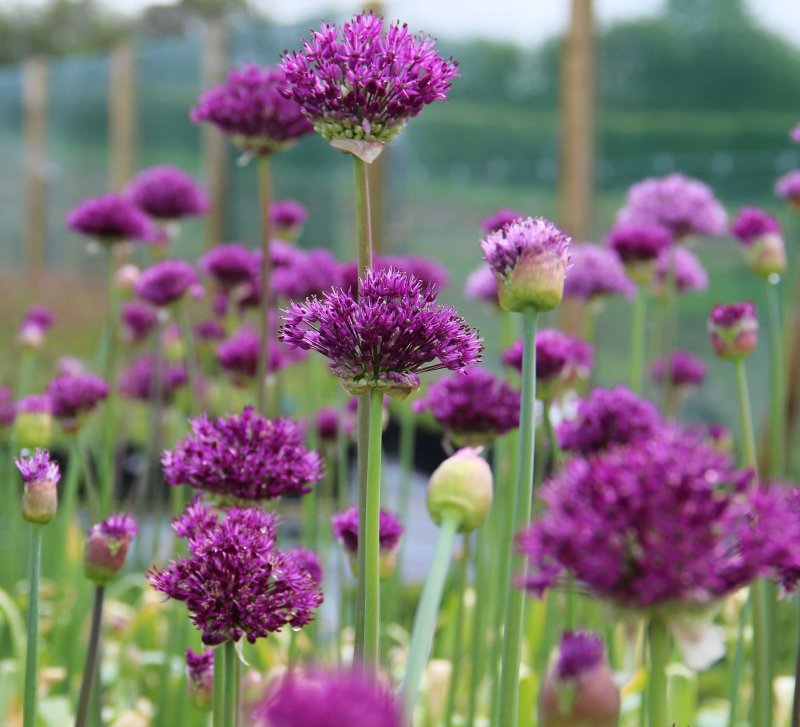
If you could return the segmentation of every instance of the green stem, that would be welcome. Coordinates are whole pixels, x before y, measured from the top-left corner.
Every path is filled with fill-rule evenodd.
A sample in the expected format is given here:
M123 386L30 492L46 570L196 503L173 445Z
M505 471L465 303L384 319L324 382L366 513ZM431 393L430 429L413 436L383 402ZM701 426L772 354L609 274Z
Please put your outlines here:
M454 511L446 511L443 516L439 531L435 550L415 617L405 676L403 684L403 697L407 724L410 725L418 698L423 671L427 663L436 627L437 619L456 534L460 524L460 514Z
M462 650L464 639L463 629L465 612L465 598L468 582L471 545L471 533L466 533L463 537L463 551L458 570L458 579L456 584L457 602L455 622L451 647L451 665L452 671L449 685L445 712L444 727L451 727L459 684L462 662Z
M373 248L371 211L368 179L366 162L353 155L354 169L355 201L356 211L356 222L358 245L357 251L358 255L359 274L362 275L366 269L372 265Z
M634 305L631 338L630 389L638 394L642 391L642 378L646 333L646 323L647 293L646 286L639 284L637 288L637 292Z
M320 486L316 486L304 496L302 502L302 540L307 547L315 551L319 545L319 522ZM318 362L315 357L309 357L306 362L306 375L305 379L306 399L306 408L310 417L314 417L318 407L319 393L318 388L317 366ZM319 445L316 426L310 426L308 432L308 447L312 450L317 449Z
M106 258L107 316L102 370L104 377L110 388L109 393L104 405L103 417L102 452L102 474L99 493L99 508L101 516L109 512L114 491L116 442L114 425L116 403L115 378L118 310L117 299L115 291L115 266L113 246L107 246L107 254Z
M532 511L535 438L534 415L536 396L536 347L537 311L528 307L523 313L523 347L522 392L519 433L519 450L516 489L514 504L513 528L516 533L529 523ZM510 589L506 610L500 685L499 718L496 725L516 725L518 721L519 699L519 678L524 620L524 591L507 583L503 586ZM516 552L511 560L513 573L524 575L526 568L526 560Z
M767 298L769 322L769 331L771 366L770 384L771 388L770 431L770 477L777 479L785 475L786 461L786 442L785 425L786 421L785 374L785 366L783 346L782 323L777 282L767 281Z
M92 691L96 677L99 652L99 646L102 623L102 614L105 588L99 584L95 590L95 595L92 614L90 636L84 668L76 716L75 727L86 727L88 721Z
M39 582L41 555L42 526L32 523L31 528L29 572L29 593L27 623L27 641L23 711L23 727L35 727L37 720L38 652L39 606Z
M744 359L738 359L734 363L735 369L739 411L740 415L742 455L745 466L753 468L757 472L756 446L746 370Z
M270 306L270 287L272 267L271 250L271 240L272 234L270 214L270 209L272 198L272 185L269 160L268 156L264 155L258 157L259 201L261 212L261 249L262 253L261 284L260 331L261 343L257 365L257 407L260 412L268 415L267 386L267 378L270 343L269 328ZM274 407L275 402L270 402Z
M226 692L225 673L225 658L224 647L220 646L214 650L213 690L212 723L212 727L227 727L225 720L225 696Z
M197 414L207 409L205 399L204 389L200 373L200 366L191 323L185 301L180 301L177 305L177 315L180 333L185 351L185 357L190 391L189 402L190 413Z
M545 435L549 443L551 452L552 462L553 469L558 469L561 465L563 461L563 455L556 437L551 417L551 401L545 397L542 401L543 405L543 422L545 431Z
M490 543L485 526L478 529L475 553L475 573L474 580L475 601L473 613L471 652L471 668L466 721L466 727L473 727L477 712L478 696L485 660L486 635L485 616L487 608L489 577L485 549Z
M649 718L647 727L669 727L667 700L667 678L666 671L669 655L669 633L666 625L663 620L658 617L653 617L648 624L648 634L650 667L648 679L648 694L647 705Z
M379 663L380 617L380 545L379 534L381 471L382 409L383 397L381 390L373 390L370 394L370 425L368 455L365 519L359 519L359 543L364 540L364 570L359 569L358 580L364 583L363 659L367 664L375 666Z
M749 599L742 606L739 616L736 644L732 662L731 671L729 678L729 708L728 727L736 727L737 723L737 717L739 690L742 683L742 674L744 659L744 639L745 629L749 619Z
M227 640L222 647L223 652L225 679L224 704L224 727L237 727L238 723L239 704L238 700L239 694L239 688L237 676L237 658L235 644L232 640Z
M89 516L91 522L96 522L102 512L102 498L99 499L98 490L88 446L84 440L84 433L77 435L76 439L82 462L88 502Z

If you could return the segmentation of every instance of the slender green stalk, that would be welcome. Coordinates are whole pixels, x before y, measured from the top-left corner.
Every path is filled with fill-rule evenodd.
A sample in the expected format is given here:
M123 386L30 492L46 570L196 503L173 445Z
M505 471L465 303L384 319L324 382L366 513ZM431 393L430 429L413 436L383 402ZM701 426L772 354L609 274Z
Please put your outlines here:
M302 498L302 538L305 545L313 550L317 550L320 533L319 522L319 504L320 496L319 487L315 487ZM317 360L313 357L309 357L306 362L306 375L305 379L306 399L306 408L310 417L314 417L318 407L319 393ZM310 426L307 437L309 449L318 449L318 441L317 430L315 426Z
M545 397L542 401L543 405L543 423L546 437L550 446L553 469L557 469L562 464L563 456L553 426L551 416L551 401Z
M757 464L756 446L745 363L743 359L739 359L734 362L736 376L737 392L740 415L742 456L745 465L756 470Z
M189 402L189 409L192 414L197 414L206 409L204 389L201 378L199 361L189 314L184 301L180 301L177 305L177 315L179 328L184 350L190 391Z
M89 715L91 695L96 678L99 653L99 646L102 623L102 614L105 588L99 584L95 589L95 594L92 614L90 636L86 656L76 716L75 727L87 727Z
M27 623L27 638L23 714L23 727L35 727L37 719L38 652L39 612L39 578L40 574L42 525L31 524L29 572L29 593Z
M363 274L366 269L372 265L373 247L371 209L368 178L366 162L353 155L354 169L355 201L356 211L356 222L358 246L357 250L358 255L359 275Z
M637 394L641 393L646 333L647 293L646 286L638 284L634 306L631 336L630 387Z
M446 578L451 558L454 543L461 517L457 511L446 511L443 515L432 560L415 617L405 676L403 683L403 698L407 723L410 725L419 695L421 680L430 653Z
M648 717L648 727L669 727L667 699L667 680L666 669L669 657L669 633L665 622L658 617L653 617L648 624L648 634L650 666L648 680L648 697L647 701Z
M736 644L731 667L731 672L729 678L729 706L728 727L736 727L738 720L738 704L739 690L742 683L742 674L744 659L744 635L746 626L749 620L749 601L746 601L742 606L739 616Z
M89 517L92 522L97 522L102 511L102 498L94 475L94 471L88 446L84 440L84 436L78 435L77 439L77 443L82 462L88 502Z
M381 474L382 404L383 395L380 390L373 390L370 395L370 424L368 458L368 470L365 520L359 520L359 544L363 538L365 546L364 559L364 570L358 572L359 580L363 579L365 586L365 606L363 627L364 661L368 664L376 666L379 662L380 621L380 552L379 529Z
M150 403L151 425L148 451L147 468L145 479L146 485L146 495L150 495L150 504L147 496L141 498L139 517L146 516L148 503L152 506L153 525L152 557L157 560L160 556L162 525L164 510L163 488L159 486L162 482L160 463L160 457L163 444L165 360L161 339L163 331L163 322L159 320L155 333L153 354L154 358L153 377L150 394Z
M237 664L238 659L236 653L235 642L228 640L222 645L225 677L224 706L224 719L223 723L224 727L238 727L239 718L239 690Z
M785 365L783 345L782 322L777 284L768 280L766 284L767 305L768 309L771 368L770 386L771 392L770 417L770 477L776 479L784 476L786 467L786 441L785 426L786 422Z
M102 369L104 377L110 388L109 393L104 405L103 415L102 450L103 457L101 463L102 474L99 493L99 502L100 514L106 514L110 511L115 482L115 468L116 440L113 426L115 415L117 397L113 383L116 379L115 375L116 359L118 310L114 276L115 274L114 246L107 246L106 293L106 309L107 317L102 360Z
M485 616L487 612L487 602L489 578L485 549L490 543L485 526L478 529L475 551L475 571L474 582L475 600L473 614L470 664L471 668L466 720L465 727L473 727L477 713L478 695L484 667L486 643L486 627Z
M519 434L519 451L513 525L514 531L519 531L529 523L532 511L535 438L534 415L536 396L536 347L537 311L530 308L523 311L523 347L522 392ZM524 620L524 592L507 583L502 586L510 590L506 610L500 686L499 718L494 722L498 725L516 725L518 721L519 699L519 678ZM517 552L512 558L512 572L524 575L527 561Z
M457 581L455 587L458 598L451 650L451 661L452 669L445 711L444 727L451 727L459 684L462 662L462 650L464 639L464 633L465 599L468 582L471 545L471 533L466 533L463 537L463 550L457 573Z
M225 696L226 692L225 669L225 657L224 646L219 646L214 651L213 688L212 723L212 727L230 727L226 724L225 717Z
M268 415L267 386L267 376L269 356L269 350L271 343L269 333L270 301L270 285L272 268L271 249L271 240L272 234L270 212L270 208L272 200L272 185L269 160L268 156L263 155L258 157L259 195L259 201L261 212L261 249L262 253L261 284L262 291L260 313L260 329L261 345L257 365L257 407L260 412ZM274 406L275 402L269 402Z
M35 379L36 365L36 352L27 348L21 351L16 397L21 398L32 393L33 380Z

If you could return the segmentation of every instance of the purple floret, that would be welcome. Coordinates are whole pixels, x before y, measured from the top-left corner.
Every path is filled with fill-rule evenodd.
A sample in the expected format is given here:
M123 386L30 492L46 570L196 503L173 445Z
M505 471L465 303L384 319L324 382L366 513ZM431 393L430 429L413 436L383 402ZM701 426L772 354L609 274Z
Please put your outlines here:
M775 184L774 192L780 198L784 199L793 204L800 204L800 170L792 170L778 179Z
M709 321L714 327L725 329L733 329L739 326L746 321L757 320L757 314L755 305L749 301L743 301L737 303L713 306L709 317Z
M465 285L464 292L465 298L474 300L478 300L495 305L499 305L497 280L489 265L484 264L468 275Z
M268 419L254 412L253 407L247 406L240 415L231 415L212 421L205 415L190 421L192 432L172 450L164 452L162 460L166 481L173 486L184 484L221 497L247 501L275 499L285 495L302 495L311 491L311 485L323 478L322 460L316 452L307 450L303 445L304 433L301 426L289 419Z
M254 378L257 374L259 357L261 349L261 336L251 328L244 326L237 331L228 339L220 343L217 348L217 361L223 370L237 377ZM272 341L269 350L268 372L273 373L283 368L289 363L285 354L278 346L276 341Z
M89 530L89 536L98 535L110 541L130 541L138 532L138 524L135 518L127 514L113 514L102 521L91 526Z
M353 507L344 511L334 514L331 519L333 535L341 542L346 551L352 554L356 554L358 549L359 527L359 516L357 507ZM384 551L394 550L398 545L404 529L399 519L394 513L380 509L379 529L380 549Z
M133 360L121 374L118 381L119 391L126 397L148 402L154 398L156 382L155 377L155 355L149 354L144 354ZM163 374L161 384L161 393L162 401L167 403L171 401L176 390L187 383L188 377L185 364L169 364L165 363L163 367Z
M654 360L651 370L652 379L659 384L663 383L666 373L672 386L699 386L706 379L706 367L703 361L686 350L677 349L668 356L666 368L662 356Z
M257 252L239 243L232 242L218 245L212 248L198 259L198 268L213 279L223 290L229 290L251 282L259 273L260 261Z
M294 231L302 227L308 218L308 211L304 205L294 200L287 199L273 202L270 206L270 219L273 226L279 231Z
M509 208L501 208L481 221L481 227L486 234L500 230L504 227L518 219L521 219L527 216Z
M52 410L52 402L48 394L31 394L17 400L15 407L17 413L51 414Z
M428 36L411 34L405 24L394 23L384 32L384 18L371 14L359 14L342 26L325 23L304 42L302 51L284 52L281 64L287 76L281 90L284 95L299 104L317 132L329 141L343 138L386 143L394 138L410 118L417 116L426 105L445 98L458 71L455 61L442 58L434 48L434 40Z
M164 307L181 299L192 286L198 284L198 279L194 267L186 261L176 259L156 262L142 272L134 285L134 293L143 300L159 307Z
M594 669L604 661L604 649L603 642L599 635L586 631L567 631L561 637L556 665L556 675L559 680L577 680L584 674Z
M664 289L667 285L667 279L670 279L669 285L677 290L680 294L692 291L705 291L708 287L708 275L699 259L691 252L683 247L675 247L663 252L659 258L656 269L655 284L660 289Z
M569 273L565 280L564 289L564 296L588 302L605 296L616 295L631 297L635 294L635 286L627 276L620 259L614 251L592 244L584 243L573 246Z
M52 414L58 419L69 422L84 414L91 412L97 405L109 395L109 387L102 378L91 374L62 374L50 381L47 388L47 393L50 397Z
M203 215L208 211L209 205L208 195L193 179L189 174L176 167L168 165L159 165L143 171L136 175L126 187L125 193L137 206L151 217L166 220L178 220L185 217Z
M670 247L673 241L672 233L664 227L658 224L633 222L631 223L621 223L612 228L607 238L607 245L615 251L624 264L644 263L657 260L663 251Z
M372 270L387 270L391 268L404 272L420 280L426 285L435 285L439 291L449 283L449 276L447 270L440 264L432 259L421 256L377 255L373 257ZM351 289L356 291L358 284L358 265L356 261L350 261L340 265L340 273L342 277L341 287L346 290Z
M213 679L214 652L210 649L203 649L200 653L196 653L191 649L187 649L185 653L187 677L192 682L201 684L205 683L207 679Z
M155 226L148 216L131 201L119 195L110 195L86 199L70 211L66 218L66 225L72 231L105 244L113 244L125 241L152 242L158 238Z
M251 643L289 625L297 629L311 622L316 608L322 603L322 594L309 573L276 548L277 517L255 508L229 507L223 519L196 500L173 524L177 534L187 540L188 557L178 557L162 570L152 569L147 576L154 588L168 597L185 603L192 621L201 632L203 643L213 645L240 640L243 636Z
M150 304L135 300L126 302L120 307L120 314L124 339L130 343L138 343L144 340L156 324L157 320L157 311Z
M749 206L741 209L737 215L731 227L731 233L745 246L751 245L756 239L768 234L781 234L780 224L776 218L755 207Z
M564 333L556 329L540 329L536 336L536 379L539 384L546 387L557 382L567 384L572 383L578 378L587 378L592 369L594 361L594 351L592 346L581 339ZM520 339L504 352L502 358L503 362L521 372L523 357L523 343Z
M46 450L37 449L34 454L28 457L20 457L15 460L15 465L21 474L26 485L39 482L49 482L55 484L59 482L61 476L59 466L56 461L51 459L50 453Z
M296 566L305 571L310 575L313 582L318 587L322 585L323 577L323 571L321 559L314 551L300 547L286 551L286 555Z
M651 438L664 424L657 409L651 402L641 399L625 387L619 386L612 389L594 389L588 399L581 400L578 406L577 416L573 419L565 421L558 427L557 436L562 448L585 456L623 445L635 443Z

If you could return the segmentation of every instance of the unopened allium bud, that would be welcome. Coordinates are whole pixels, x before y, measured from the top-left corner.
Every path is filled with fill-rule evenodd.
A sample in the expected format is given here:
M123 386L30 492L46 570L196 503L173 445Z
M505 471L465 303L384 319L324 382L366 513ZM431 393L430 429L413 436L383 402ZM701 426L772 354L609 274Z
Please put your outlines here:
M48 446L51 438L53 417L50 396L43 395L30 395L18 400L15 405L16 411L16 417L14 421L14 433L18 447L24 449L34 449Z
M128 515L122 514L112 516L90 527L84 551L84 568L87 577L97 585L103 585L117 577L125 563L130 543L138 529L135 519Z
M589 632L567 632L562 635L557 659L550 669L541 688L539 702L539 723L541 727L616 727L620 711L620 695L604 656L603 644L598 636Z
M379 561L380 575L381 579L386 579L394 573L396 566L400 540L404 530L402 525L396 515L381 508L379 518L379 540L380 546ZM340 541L349 557L350 563L353 573L357 575L357 557L359 532L359 516L357 508L354 507L333 515L331 519L333 535Z
M55 517L58 502L57 491L57 486L60 479L60 472L58 464L50 458L49 452L37 449L31 457L22 457L15 460L16 467L22 475L25 486L22 501L22 515L26 521L37 524L45 524L49 522Z
M725 305L718 305L713 308L708 319L708 329L713 349L720 358L734 360L746 357L754 350L757 344L758 332L758 321L755 306L750 302L746 301L740 303Z
M562 299L567 266L570 260L571 238L544 217L519 219L488 235L481 243L485 259L497 277L500 306L507 310L521 312L528 307L541 312L555 308Z
M196 708L203 711L210 711L213 700L213 688L214 678L213 667L214 659L213 650L205 649L196 654L192 649L186 649L186 672L188 693L191 704Z
M786 270L787 263L785 245L778 220L772 216L755 207L745 207L739 213L732 226L732 233L742 244L746 261L751 270L758 276L767 278L773 275L782 275Z
M427 495L427 506L432 519L439 525L447 512L457 513L459 520L459 532L469 532L480 526L487 516L491 505L493 493L493 478L490 466L480 455L480 448L463 448L442 463L430 477Z

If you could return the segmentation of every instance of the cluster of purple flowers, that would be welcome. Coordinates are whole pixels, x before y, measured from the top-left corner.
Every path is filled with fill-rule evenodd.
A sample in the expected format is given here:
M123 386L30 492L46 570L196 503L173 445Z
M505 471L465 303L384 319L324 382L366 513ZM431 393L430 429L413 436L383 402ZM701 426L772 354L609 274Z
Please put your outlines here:
M109 390L108 386L102 378L91 374L71 374L67 373L58 376L50 381L47 388L47 393L51 402L51 412L64 428L70 431L76 430L79 426L80 417L90 412L103 400L108 396Z
M248 405L240 415L232 415L211 421L205 415L190 421L192 432L171 451L165 452L162 459L165 477L168 483L174 486L185 484L219 498L250 502L310 492L310 485L320 480L323 475L322 460L316 452L306 450L303 444L303 432L300 426L288 419L270 420L254 412Z
M684 247L672 247L662 253L657 262L653 287L654 294L661 295L672 289L681 294L693 291L705 291L708 287L708 275L698 257Z
M134 359L121 373L118 382L119 391L126 397L147 402L151 401L156 393L156 389L160 388L162 402L170 402L178 389L186 384L189 379L185 364L163 364L161 380L158 387L156 379L156 358L154 354L146 353Z
M168 165L159 165L140 172L126 186L125 195L138 207L152 218L167 221L179 220L185 217L203 215L208 211L209 205L208 195L187 173L176 167Z
M22 346L31 349L38 349L43 345L45 336L54 323L54 317L51 311L44 306L38 305L32 305L27 311L18 331L17 338Z
M359 516L357 507L353 507L332 516L331 520L333 534L342 544L346 551L353 555L357 554L359 535ZM379 528L380 550L385 551L392 551L397 548L404 529L399 519L391 512L381 509L380 513Z
M184 260L176 259L156 262L141 273L134 285L134 293L143 300L157 307L165 307L180 300L193 286L197 286L199 282L194 267Z
M223 370L233 375L235 381L251 379L257 375L258 360L261 347L261 336L251 328L244 326L226 340L220 343L217 348L217 360ZM283 368L288 362L287 358L283 351L273 342L269 349L268 372L273 373Z
M188 556L175 559L163 570L152 570L149 574L151 585L168 597L185 603L195 626L201 631L204 644L214 645L229 641L239 641L243 636L251 643L289 625L297 629L312 621L315 609L322 603L322 594L309 572L276 547L277 517L255 508L228 508L223 519L196 500L173 524L176 533L187 541Z
M84 200L69 212L65 220L68 229L105 245L111 245L123 242L153 242L158 240L158 232L149 217L130 200L118 195L110 194Z
M656 358L652 364L651 375L654 382L661 384L667 378L671 386L678 387L699 386L706 378L706 367L703 361L689 352L679 349L670 353L666 360L661 357Z
M142 301L135 300L125 302L120 308L123 339L130 344L135 344L144 341L157 322L158 318L157 311L150 305Z
M616 295L631 297L635 291L635 287L627 276L619 256L612 250L588 243L573 246L569 274L565 279L564 296L587 302L595 301L607 296Z

